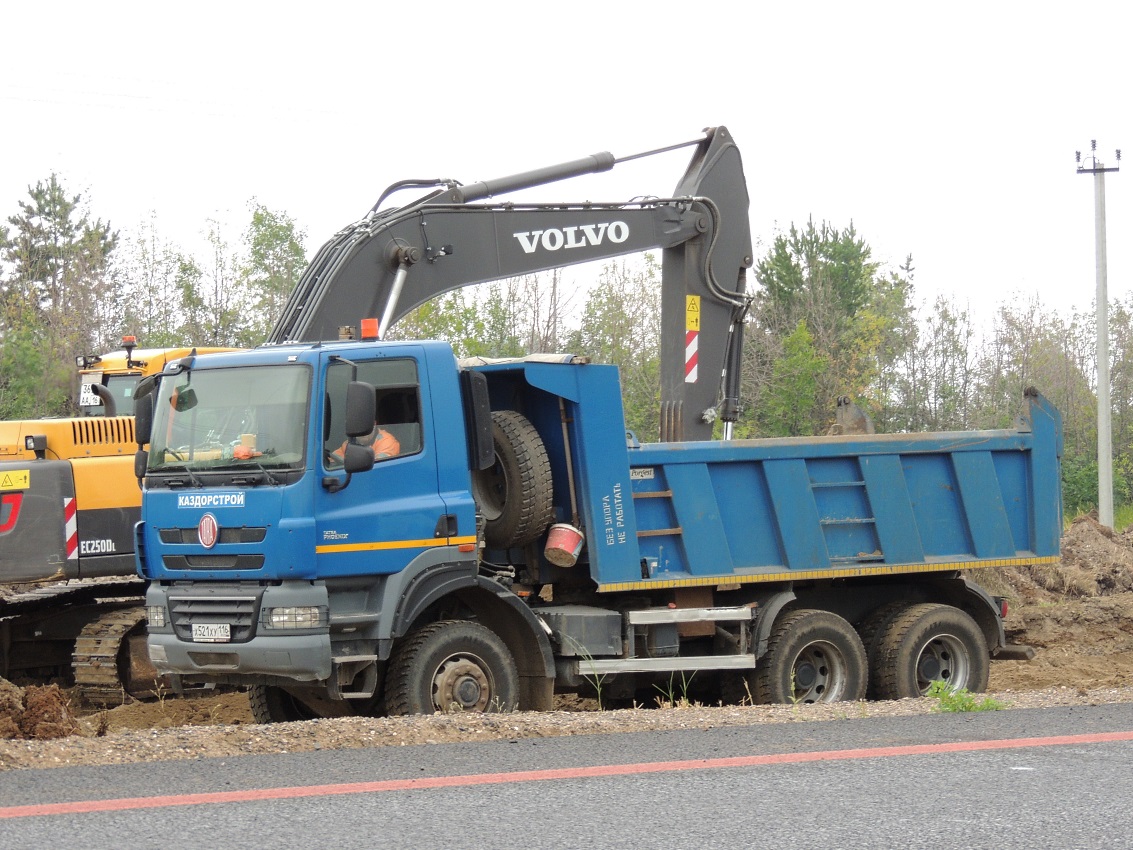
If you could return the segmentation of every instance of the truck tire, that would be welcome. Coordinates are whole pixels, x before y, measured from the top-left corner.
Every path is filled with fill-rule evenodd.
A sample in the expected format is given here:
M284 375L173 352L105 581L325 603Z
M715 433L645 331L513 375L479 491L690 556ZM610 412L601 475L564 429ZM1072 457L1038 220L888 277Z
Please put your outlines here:
M518 673L513 657L501 639L487 628L477 623L460 620L447 620L430 624L412 632L396 646L390 660L386 681L386 708L389 715L429 714L467 711L484 712L513 711L518 704Z
M818 610L795 610L784 614L774 627L769 638L767 652L757 663L755 675L755 695L757 703L822 703L863 699L866 691L868 669L865 650L859 635L845 619L832 613Z
M280 687L263 685L254 685L248 688L248 694L252 716L257 723L264 724L316 719L320 716L302 702Z
M313 688L298 688L296 694L284 687L262 685L253 685L248 688L249 701L253 718L259 723L273 723L350 716L364 713L373 701L340 700L330 699L324 690Z
M876 693L881 700L922 697L934 681L943 681L953 688L978 692L986 689L989 675L989 654L984 634L971 616L955 607L942 604L925 603L911 606L890 622L879 641L873 675Z
M492 413L495 462L489 469L476 471L473 476L473 492L486 523L485 540L489 548L507 548L523 546L537 538L551 523L553 516L553 495L550 465L545 447L537 431L527 418L515 411L503 410Z
M899 600L883 604L871 612L856 625L856 630L861 638L866 652L869 674L867 689L867 697L877 699L877 691L876 672L878 668L878 654L881 641L885 631L895 618L910 606L909 601Z

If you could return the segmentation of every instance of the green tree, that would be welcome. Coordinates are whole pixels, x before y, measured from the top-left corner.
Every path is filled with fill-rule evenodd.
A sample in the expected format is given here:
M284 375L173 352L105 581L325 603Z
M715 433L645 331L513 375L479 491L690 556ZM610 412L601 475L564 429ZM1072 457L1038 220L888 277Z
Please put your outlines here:
M182 286L184 270L193 265L180 249L164 240L157 227L156 215L152 214L136 235L127 238L127 257L123 265L127 293L123 313L121 333L136 335L143 347L165 348L194 342L186 336L182 324L186 315Z
M29 188L29 200L19 202L19 213L8 218L0 250L7 271L0 285L0 336L4 341L0 359L0 383L4 384L7 408L14 416L43 416L72 413L72 396L78 385L74 373L74 355L103 349L116 331L122 301L111 257L119 239L108 223L92 221L83 206L82 195L69 195L55 174ZM35 392L15 389L29 381L39 386ZM31 358L29 345L45 352Z
M811 218L801 231L793 223L786 234L777 234L768 253L756 266L756 275L763 287L760 310L766 321L777 321L794 327L800 319L814 320L817 316L836 331L846 325L868 301L879 264L871 259L871 249L857 233L852 223L841 231L824 221L818 225Z
M178 281L185 310L186 320L180 335L196 344L206 346L247 346L258 344L253 328L257 327L254 302L241 284L240 260L224 237L219 222L209 220L207 238L210 254L203 265L191 260L184 261L179 268Z
M751 404L737 430L738 434L763 433L760 423L768 421L759 411L775 377L776 362L786 355L786 340L804 324L816 356L825 364L807 400L810 433L823 432L833 418L837 396L850 395L877 417L884 417L894 390L893 373L906 345L916 336L910 302L913 294L911 256L901 268L901 273L883 274L868 245L852 225L841 230L825 222L816 225L812 218L802 230L792 225L787 233L778 233L764 258L755 265L760 288L746 331L743 398Z
M646 253L640 266L624 259L611 262L603 266L583 308L580 326L567 336L567 347L575 353L588 356L596 362L619 366L626 425L644 440L656 440L660 430L660 334L661 312L660 269L654 255Z
M393 325L387 334L387 338L395 340L426 339L444 340L451 343L458 357L463 357L483 354L484 325L482 316L478 313L475 294L463 289L459 289L430 300L416 309Z
M305 234L286 213L271 210L254 199L251 204L252 219L243 235L243 242L246 252L241 272L244 301L252 306L240 335L246 345L258 344L266 339L298 281L306 265L303 243Z
M797 436L815 434L823 424L816 418L815 401L820 375L826 367L826 361L815 347L813 339L804 320L800 320L795 329L783 342L783 355L775 361L767 390L763 395L760 410L761 431L769 436Z

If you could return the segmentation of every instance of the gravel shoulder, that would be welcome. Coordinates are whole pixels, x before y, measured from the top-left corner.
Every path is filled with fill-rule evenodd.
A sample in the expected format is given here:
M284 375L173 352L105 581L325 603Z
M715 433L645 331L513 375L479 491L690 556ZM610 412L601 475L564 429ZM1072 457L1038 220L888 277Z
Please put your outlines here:
M707 707L695 705L600 712L595 702L564 697L554 712L477 715L467 714L383 718L353 717L268 725L255 724L245 694L231 693L209 698L169 699L125 705L108 711L76 711L59 689L38 696L44 700L40 726L21 729L16 720L26 721L32 696L0 679L0 770L129 763L333 749L668 730L777 723L792 723L927 714L941 708L935 699L805 705ZM1133 703L1133 530L1117 534L1082 516L1071 525L1063 539L1060 565L980 571L972 577L991 592L1008 598L1011 610L1006 622L1009 641L1034 646L1038 655L1031 662L1005 661L992 663L988 694L1007 710L1061 706Z
M239 715L248 701L239 693L193 707L182 705L188 701L169 701L167 709L146 706L149 726L129 729L131 705L80 718L80 734L53 740L0 740L0 770L136 763L353 748L418 745L474 741L527 739L574 735L698 729L778 723L837 721L929 714L941 708L934 699L803 705L644 708L611 711L583 710L483 715L461 714L387 718L341 718L267 725L241 721L220 722L220 714ZM1060 687L1026 692L1005 691L988 694L1006 710L1078 705L1096 705L1133 702L1133 687L1088 690ZM125 720L125 728L113 728Z

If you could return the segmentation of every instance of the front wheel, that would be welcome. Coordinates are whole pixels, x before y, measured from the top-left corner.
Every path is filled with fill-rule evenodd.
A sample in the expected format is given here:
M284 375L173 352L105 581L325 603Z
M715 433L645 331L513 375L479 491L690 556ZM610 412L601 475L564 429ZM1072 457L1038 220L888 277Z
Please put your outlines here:
M315 719L319 716L302 701L279 686L253 685L247 690L252 714L257 723L265 724Z
M386 684L386 707L390 715L425 714L469 711L478 712L514 711L518 700L518 673L511 653L500 638L482 625L470 621L450 620L432 623L409 634L395 649L390 661Z
M866 655L860 636L846 620L832 613L818 610L798 610L785 615L775 625L769 638L767 651L757 664L755 678L756 701L760 703L827 703L845 700L859 700L864 697L867 683L867 666Z
M330 700L322 693L314 690L293 692L281 687L266 685L253 685L247 690L252 715L256 722L261 724L288 722L353 715L353 705L349 702L341 700Z
M986 690L989 673L989 653L984 634L971 616L957 608L942 604L918 604L910 607L890 622L880 639L874 664L873 681L877 696L882 699L916 698L925 695L934 681L943 681L953 690L962 688L975 692Z

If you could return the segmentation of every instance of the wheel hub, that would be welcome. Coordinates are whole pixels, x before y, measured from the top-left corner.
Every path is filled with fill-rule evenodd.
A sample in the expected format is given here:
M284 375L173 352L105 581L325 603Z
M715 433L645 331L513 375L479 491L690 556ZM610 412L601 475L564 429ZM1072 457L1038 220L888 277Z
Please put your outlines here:
M917 662L917 685L922 694L926 693L934 681L942 681L954 688L968 687L970 672L970 668L962 643L955 635L943 634L935 637L926 644Z
M818 642L807 647L799 654L792 669L794 701L804 703L827 702L840 699L845 675L845 664L837 648L823 642Z
M938 658L931 656L924 656L921 661L919 676L923 679L930 681L934 681L942 678L943 667Z
M814 665L808 662L800 664L795 672L796 687L804 689L810 689L814 684L818 677L818 671Z
M485 711L489 707L492 696L491 682L482 663L477 659L465 656L460 656L447 659L438 670L434 678L433 697L434 708L440 712L463 711Z

